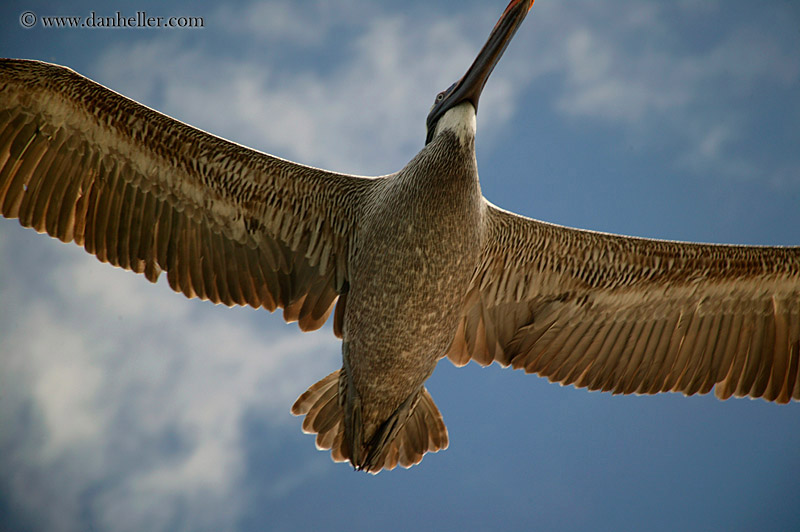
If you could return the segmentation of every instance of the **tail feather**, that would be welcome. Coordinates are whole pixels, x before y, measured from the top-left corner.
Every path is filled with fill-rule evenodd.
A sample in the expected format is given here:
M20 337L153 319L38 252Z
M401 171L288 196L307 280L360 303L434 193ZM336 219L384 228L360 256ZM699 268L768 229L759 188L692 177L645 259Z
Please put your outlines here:
M395 438L385 446L381 455L369 472L374 474L383 469L392 470L398 465L408 468L420 462L426 452L435 452L447 448L449 442L447 430L440 413L427 390L423 388L413 411ZM344 413L339 396L339 369L313 385L297 399L291 410L292 414L298 416L305 415L302 427L304 432L316 435L316 447L321 450L331 449L331 458L336 462L351 461L351 454L344 438Z
M317 402L321 395L331 391L331 384L338 384L339 369L324 378L313 385L296 400L291 410L292 414L296 415L307 414ZM337 391L334 387L334 391Z
M426 445L430 448L439 449L446 449L449 445L449 439L447 430L442 417L431 397L425 390L416 408L423 410L421 417L427 429L428 440Z
M339 376L341 370L337 370L313 385L297 399L291 409L291 413L296 416L305 415L302 427L303 433L317 434L316 443L318 449L323 450L340 447L343 439L344 424L343 412L338 400ZM346 461L346 457L342 456L339 460L334 457L334 461Z

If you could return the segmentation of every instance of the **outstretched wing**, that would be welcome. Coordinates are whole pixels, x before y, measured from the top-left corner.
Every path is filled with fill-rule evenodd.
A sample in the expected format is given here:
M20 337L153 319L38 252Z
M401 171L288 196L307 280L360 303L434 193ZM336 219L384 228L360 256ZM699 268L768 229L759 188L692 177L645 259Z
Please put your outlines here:
M486 366L493 361L547 377L552 381L611 392L649 394L664 391L680 391L688 395L709 392L714 386L717 397L751 396L784 403L800 397L800 247L757 247L697 244L641 239L577 230L536 221L507 212L487 203L485 213L486 237L481 265L476 270L457 333L447 355L459 366L473 359Z
M189 126L132 101L64 67L33 61L4 59L0 61L0 214L66 242L74 241L102 261L143 274L153 283L164 270L172 288L186 295L229 305L249 305L273 310L282 306L287 321L299 320L300 329L309 330L322 326L347 280L346 254L362 196L373 180L334 173L303 166L243 147Z

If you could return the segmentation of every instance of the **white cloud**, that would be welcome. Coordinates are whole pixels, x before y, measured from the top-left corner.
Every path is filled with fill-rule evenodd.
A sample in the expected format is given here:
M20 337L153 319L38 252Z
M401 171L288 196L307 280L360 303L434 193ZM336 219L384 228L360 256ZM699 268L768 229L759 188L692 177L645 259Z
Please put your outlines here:
M623 56L616 45L586 28L577 28L565 38L565 61L566 89L559 101L558 108L567 115L600 118L614 122L636 124L651 115L681 107L688 101L690 88L681 83L667 82L658 72L665 61L656 56L640 57L635 59L638 65L629 71L619 63L626 63L633 58Z
M268 326L259 329L252 318L253 311L216 308L174 295L163 283L151 286L140 277L102 264L75 247L58 246L37 236L35 244L19 241L30 235L7 231L0 241L1 271L16 273L0 277L5 313L13 307L13 318L0 325L0 382L5 397L0 403L2 426L18 428L0 435L0 446L8 451L1 463L15 485L13 500L41 520L44 529L81 529L84 525L80 505L83 495L97 485L110 485L91 515L107 530L159 530L187 510L199 523L225 525L236 515L236 489L243 473L242 423L246 414L255 412L272 426L297 430L297 421L288 415L288 408L299 393L337 365L339 346L328 330L299 339L300 333L269 321L280 319L259 313ZM27 427L9 421L26 415L31 417ZM42 499L60 501L51 511L46 510ZM220 515L209 508L228 508L231 515ZM12 286L22 276L25 293ZM35 253L44 253L45 262L34 260Z
M276 1L245 4L240 6L227 5L218 9L212 18L217 24L221 24L231 33L243 32L260 44L266 41L278 43L284 45L288 42L300 46L309 46L318 45L325 40L327 32L318 25L310 24L307 18L309 1L305 3L306 9L302 9L296 2ZM315 5L313 11L319 13L319 5ZM331 20L326 16L326 22Z

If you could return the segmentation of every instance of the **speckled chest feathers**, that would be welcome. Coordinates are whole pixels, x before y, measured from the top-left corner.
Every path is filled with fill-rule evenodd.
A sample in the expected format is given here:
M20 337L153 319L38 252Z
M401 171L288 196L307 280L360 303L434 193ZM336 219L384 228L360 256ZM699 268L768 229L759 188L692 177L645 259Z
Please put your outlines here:
M473 137L465 140L446 131L427 146L402 170L378 187L358 229L352 261L350 288L344 322L345 366L350 368L352 381L364 402L384 403L387 408L396 407L432 373L437 361L451 341L462 302L479 256L480 244L481 195L477 175Z

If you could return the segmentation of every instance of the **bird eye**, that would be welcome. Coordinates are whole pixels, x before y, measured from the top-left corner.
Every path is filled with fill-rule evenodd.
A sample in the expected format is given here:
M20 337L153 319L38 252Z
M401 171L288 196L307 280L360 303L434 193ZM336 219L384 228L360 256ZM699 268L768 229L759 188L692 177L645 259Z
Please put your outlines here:
M454 83L449 87L447 89L440 92L436 95L434 105L435 105L441 102L453 91L456 86L458 82Z

